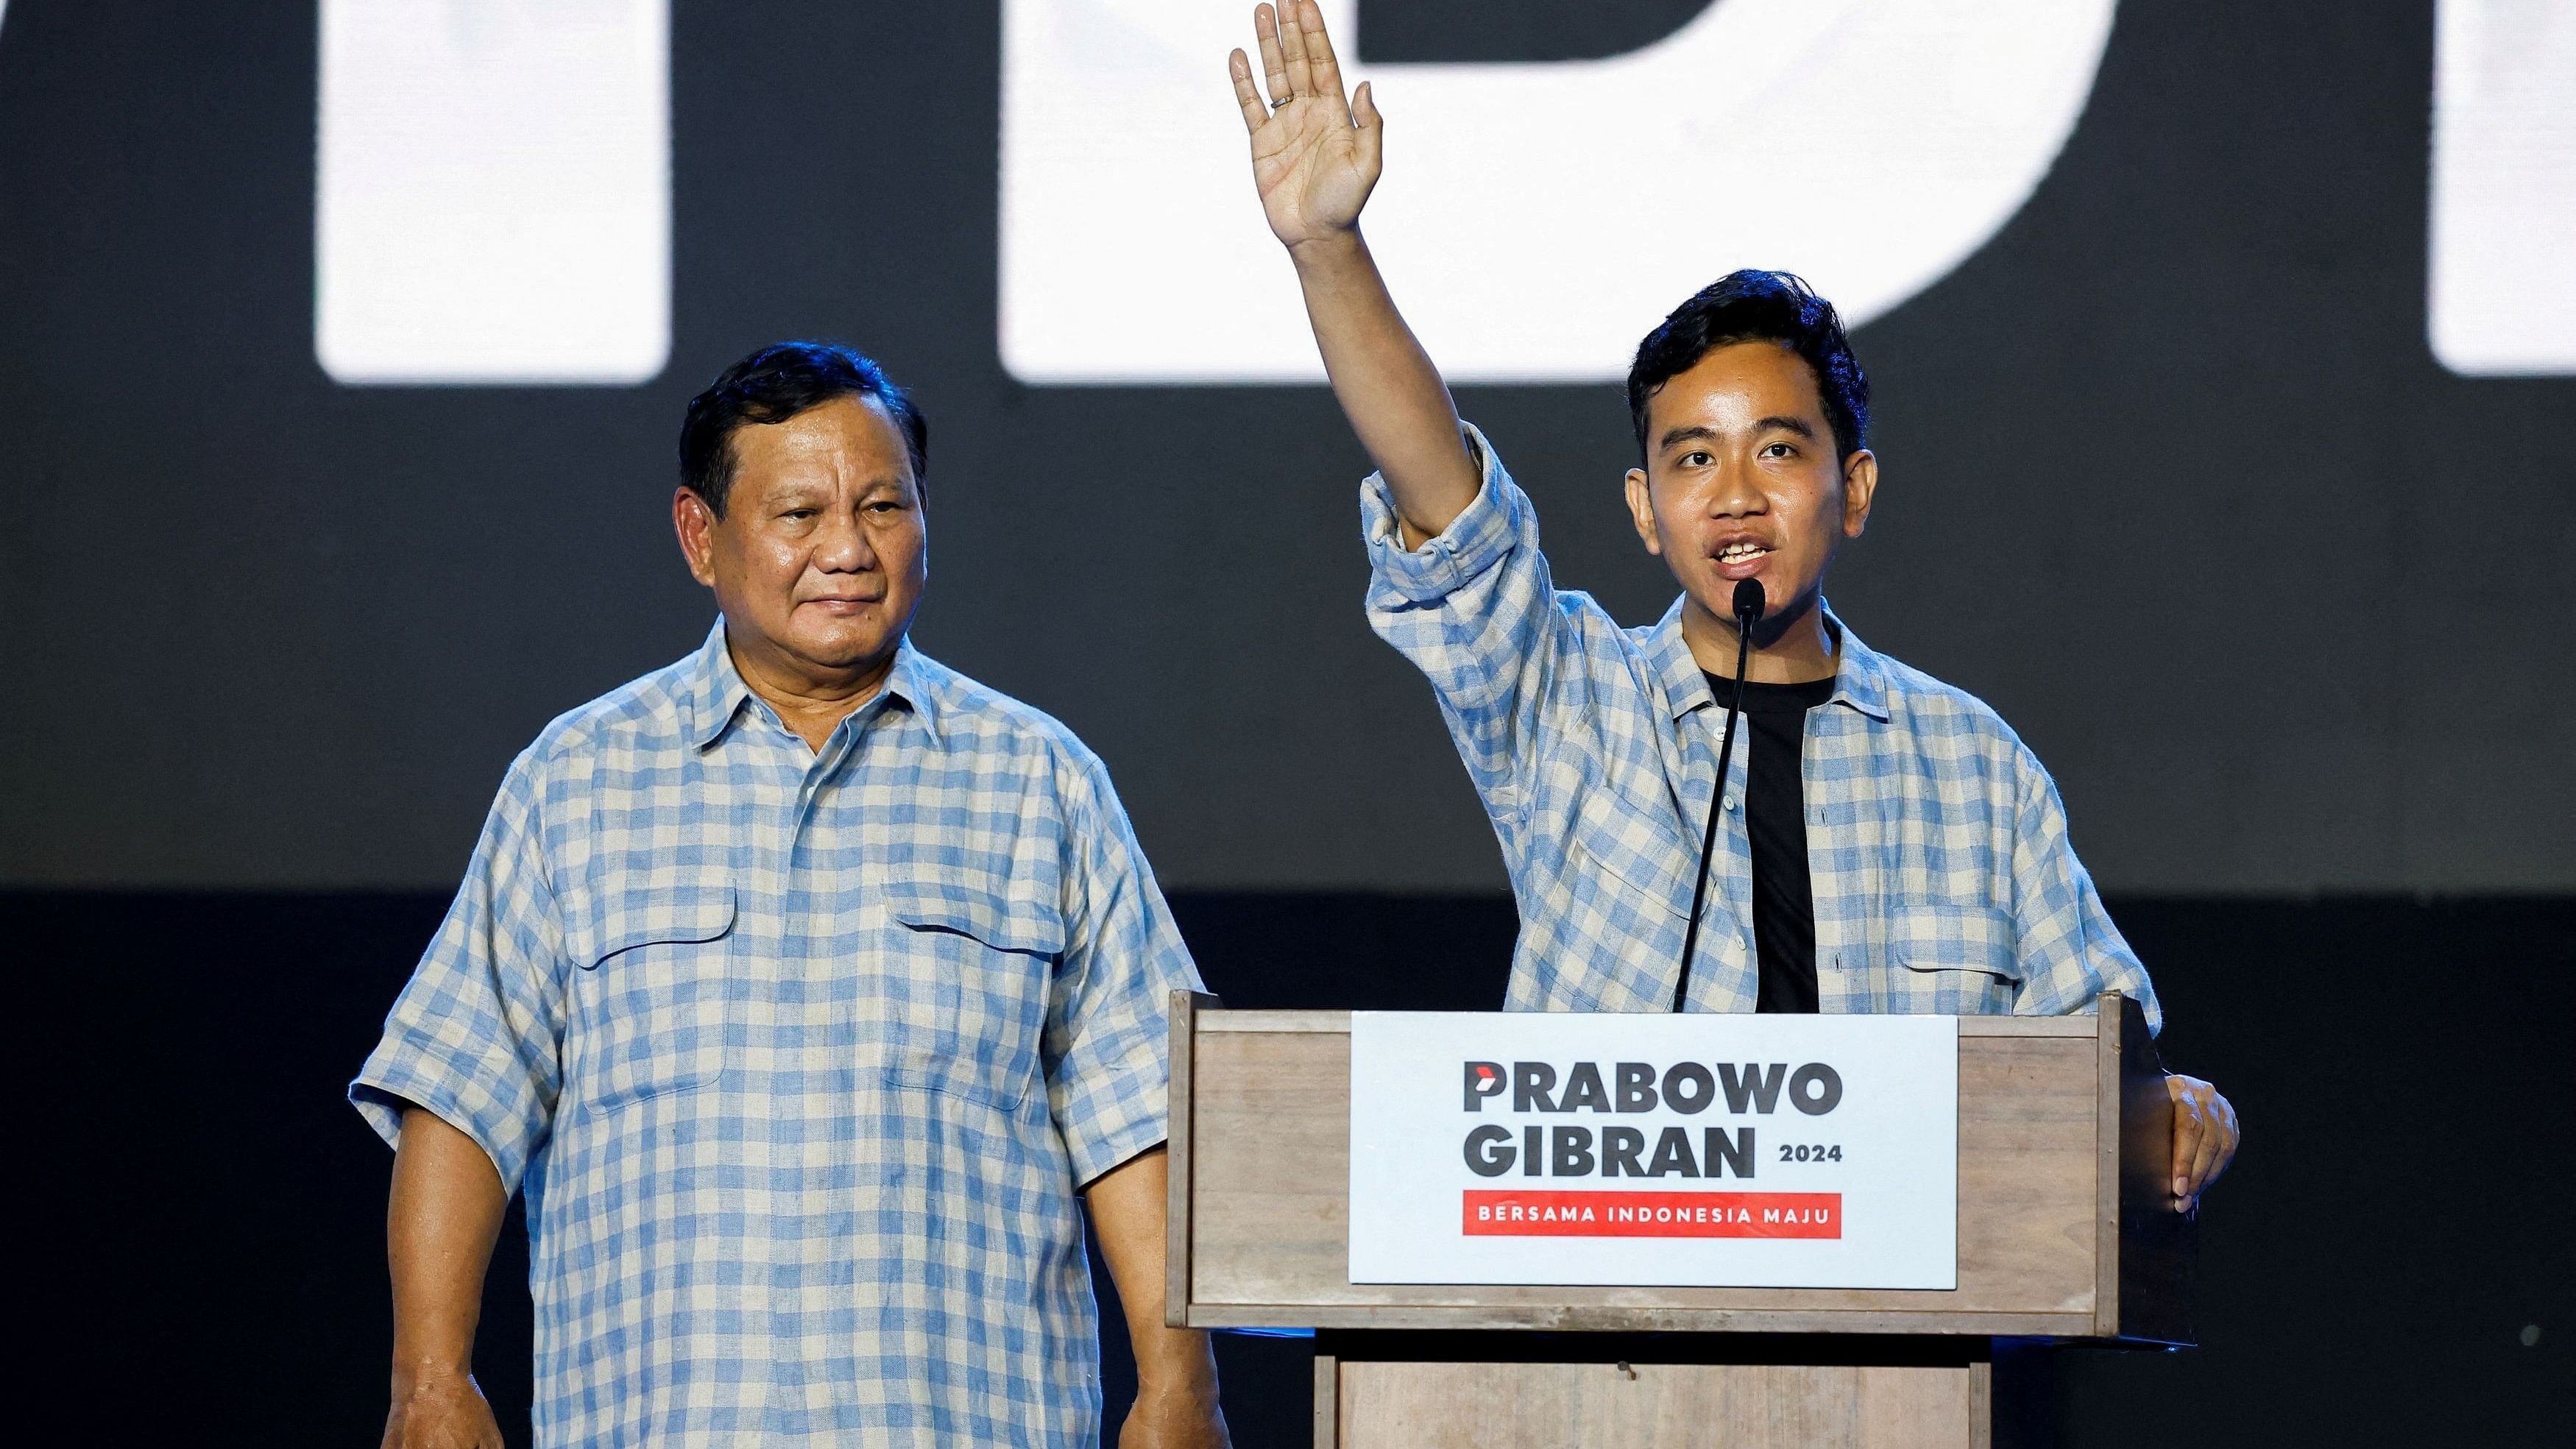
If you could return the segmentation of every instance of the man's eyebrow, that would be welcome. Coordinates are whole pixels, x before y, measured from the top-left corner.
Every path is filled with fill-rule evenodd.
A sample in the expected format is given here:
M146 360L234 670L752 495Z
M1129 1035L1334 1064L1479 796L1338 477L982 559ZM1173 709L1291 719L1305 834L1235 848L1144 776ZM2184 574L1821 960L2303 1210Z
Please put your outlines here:
M1754 431L1758 433L1776 429L1790 432L1811 440L1816 436L1814 429L1802 419L1793 416L1776 415L1761 419L1755 426Z
M1681 442L1690 441L1722 441L1721 435L1716 429L1701 425L1685 425L1668 430L1658 441L1658 451L1668 449Z

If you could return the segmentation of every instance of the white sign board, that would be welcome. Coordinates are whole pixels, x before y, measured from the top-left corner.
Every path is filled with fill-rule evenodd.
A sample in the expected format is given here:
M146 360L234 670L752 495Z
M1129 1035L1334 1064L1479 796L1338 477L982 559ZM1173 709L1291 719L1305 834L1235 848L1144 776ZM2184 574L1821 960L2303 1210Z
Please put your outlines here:
M1948 1289L1956 1287L1957 1020L1951 1017L1355 1012L1352 1021L1350 1280L1355 1283L1412 1283Z

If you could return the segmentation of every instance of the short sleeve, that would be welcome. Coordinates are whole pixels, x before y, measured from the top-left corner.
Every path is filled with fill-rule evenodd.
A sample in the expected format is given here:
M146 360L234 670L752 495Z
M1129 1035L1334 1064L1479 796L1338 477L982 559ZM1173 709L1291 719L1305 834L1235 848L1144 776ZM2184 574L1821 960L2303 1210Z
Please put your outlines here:
M1168 993L1177 988L1202 989L1200 978L1103 769L1096 760L1082 756L1068 765L1065 893L1066 945L1053 983L1044 1040L1045 1069L1051 1112L1071 1156L1076 1185L1087 1184L1168 1137Z
M2145 968L2111 920L2090 876L2073 851L2062 800L2044 768L2024 751L2021 761L2012 873L2022 978L2016 995L2015 1014L2060 1015L2089 1011L2102 991L2116 990L2140 1002L2150 1031L2161 1030L2161 1007Z
M515 1192L547 1139L560 1087L565 985L561 924L541 855L533 764L523 755L495 801L455 902L387 1019L382 1039L348 1089L349 1099L387 1142L398 1146L404 1105L418 1105L474 1139L492 1159L506 1191Z

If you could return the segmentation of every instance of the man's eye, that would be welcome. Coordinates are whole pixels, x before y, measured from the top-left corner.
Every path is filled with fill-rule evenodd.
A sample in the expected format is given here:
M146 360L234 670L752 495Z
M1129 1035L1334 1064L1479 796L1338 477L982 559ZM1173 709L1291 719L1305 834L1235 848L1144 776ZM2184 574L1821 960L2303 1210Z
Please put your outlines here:
M1794 456L1795 450L1793 445L1782 442L1776 442L1767 446L1763 451L1764 456L1773 457L1787 457Z
M1699 449L1685 455L1682 461L1683 465L1689 467L1706 467L1714 461L1712 455Z

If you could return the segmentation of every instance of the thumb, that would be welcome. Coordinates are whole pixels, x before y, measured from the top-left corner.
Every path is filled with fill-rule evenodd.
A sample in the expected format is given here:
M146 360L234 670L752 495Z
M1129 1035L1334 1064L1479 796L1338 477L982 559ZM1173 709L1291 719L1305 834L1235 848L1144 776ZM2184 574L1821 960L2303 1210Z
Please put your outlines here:
M1373 173L1382 165L1383 117L1375 106L1370 83L1362 82L1355 91L1352 100L1352 109L1360 154L1366 167Z
M1371 83L1364 81L1354 90L1351 105L1355 125L1362 129L1376 129L1382 125L1382 114L1375 108Z

